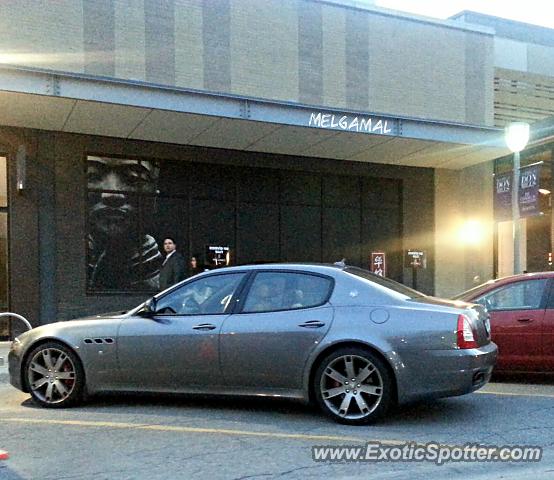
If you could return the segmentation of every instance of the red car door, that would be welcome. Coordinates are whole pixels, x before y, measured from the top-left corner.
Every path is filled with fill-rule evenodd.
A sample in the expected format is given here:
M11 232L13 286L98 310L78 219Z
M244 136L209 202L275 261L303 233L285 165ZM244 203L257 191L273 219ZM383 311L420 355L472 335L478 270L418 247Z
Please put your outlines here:
M547 286L549 282L547 278L540 279L525 279L497 287L479 298L479 302L486 305L490 314L492 340L498 345L499 353L496 369L506 371L540 371L543 363L543 343L542 338L544 326L546 301L548 296Z
M549 298L547 302L543 324L542 341L543 348L542 348L544 371L547 372L554 372L554 282L551 281Z

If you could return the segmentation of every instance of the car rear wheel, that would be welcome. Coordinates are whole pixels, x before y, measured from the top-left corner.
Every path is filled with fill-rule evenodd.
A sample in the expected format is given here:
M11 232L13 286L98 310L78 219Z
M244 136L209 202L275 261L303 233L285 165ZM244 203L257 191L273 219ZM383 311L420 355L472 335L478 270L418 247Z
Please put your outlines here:
M343 348L332 353L323 360L318 367L314 376L313 389L317 403L323 411L337 422L354 425L359 425L371 423L384 415L391 404L393 383L389 372L382 360L372 353L364 349L354 347Z
M73 351L61 343L49 342L40 345L30 352L25 367L26 380L33 400L42 406L52 408L60 408L74 405L82 400L85 382L84 373L80 360Z

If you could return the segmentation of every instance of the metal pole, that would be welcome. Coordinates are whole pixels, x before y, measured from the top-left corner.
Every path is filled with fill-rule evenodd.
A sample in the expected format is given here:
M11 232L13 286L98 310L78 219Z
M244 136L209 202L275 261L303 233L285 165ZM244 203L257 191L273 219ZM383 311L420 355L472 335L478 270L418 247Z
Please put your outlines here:
M519 204L519 193L520 171L520 152L514 152L513 167L512 203L513 238L514 240L514 260L513 273L518 274L522 272L521 266L520 249L520 243L521 235L519 217L520 219Z
M18 314L10 312L0 312L0 317L13 317L18 319L24 324L27 329L27 330L31 330L33 328L29 321L24 317Z

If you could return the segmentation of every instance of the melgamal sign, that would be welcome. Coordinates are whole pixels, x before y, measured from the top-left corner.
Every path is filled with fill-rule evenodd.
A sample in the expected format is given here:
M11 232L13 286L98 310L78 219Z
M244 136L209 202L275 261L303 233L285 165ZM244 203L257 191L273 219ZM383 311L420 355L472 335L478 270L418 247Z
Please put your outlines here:
M398 129L397 120L374 116L368 116L345 114L328 113L320 112L312 112L309 119L308 126L318 128L373 134L384 135L397 135Z

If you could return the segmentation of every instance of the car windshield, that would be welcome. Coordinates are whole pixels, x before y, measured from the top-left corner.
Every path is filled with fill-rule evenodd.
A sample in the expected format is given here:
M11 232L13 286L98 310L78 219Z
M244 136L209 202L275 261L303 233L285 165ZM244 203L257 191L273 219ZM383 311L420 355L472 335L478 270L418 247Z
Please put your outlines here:
M348 267L344 269L344 272L360 277L404 295L412 299L417 298L425 297L426 295L420 292L388 278L377 275L367 270L356 267Z

